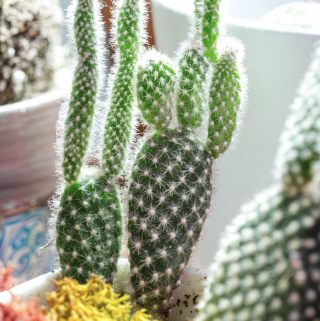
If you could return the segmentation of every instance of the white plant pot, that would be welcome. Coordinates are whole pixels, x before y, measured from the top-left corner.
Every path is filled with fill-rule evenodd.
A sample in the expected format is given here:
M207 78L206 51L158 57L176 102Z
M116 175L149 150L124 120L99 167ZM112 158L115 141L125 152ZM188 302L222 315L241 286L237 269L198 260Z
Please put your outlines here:
M20 102L0 106L0 214L9 212L21 211L22 207L34 206L36 204L46 201L54 191L56 182L55 173L55 157L54 145L56 138L56 132L55 125L58 118L59 106L63 99L65 93L65 89L57 89Z
M207 276L207 271L196 269L188 266L184 271L181 286L176 291L174 301L175 306L171 312L168 321L185 321L193 319L197 314L196 306L203 294L204 282ZM50 280L57 280L59 275L59 271L52 271L52 272L45 274L21 284L11 289L10 292L15 295L20 296L23 302L34 297L38 298L39 305L46 305L46 293L53 291L55 288L54 284ZM0 302L6 304L11 301L11 295L8 291L0 292Z
M68 73L59 83L60 86L56 86L52 91L38 95L33 98L10 104L0 106L0 260L4 265L11 264L14 270L13 275L20 282L28 280L38 275L48 272L53 266L53 260L47 252L39 259L37 249L47 243L47 221L50 214L46 201L51 197L55 190L56 181L55 170L55 163L56 157L54 149L54 144L56 140L56 122L58 118L59 108L67 89L60 87L68 84Z
M246 57L245 62L249 83L249 91L248 104L242 127L235 150L228 153L221 161L217 162L218 175L215 179L217 190L214 201L214 215L208 219L204 228L204 235L199 243L192 265L201 268L205 268L209 265L216 250L221 233L225 227L237 213L240 206L251 198L254 193L268 185L273 181L272 168L278 145L278 140L289 111L289 107L295 96L296 91L309 62L314 43L320 39L320 31L314 31L307 29L266 25L250 19L257 19L277 6L294 1L282 0L231 0L231 12L233 16L226 16L225 21L229 35L234 36L242 41L246 48ZM188 17L192 15L193 9L193 0L152 0L152 7L155 41L158 48L171 56L177 49L180 42L186 39L189 26Z

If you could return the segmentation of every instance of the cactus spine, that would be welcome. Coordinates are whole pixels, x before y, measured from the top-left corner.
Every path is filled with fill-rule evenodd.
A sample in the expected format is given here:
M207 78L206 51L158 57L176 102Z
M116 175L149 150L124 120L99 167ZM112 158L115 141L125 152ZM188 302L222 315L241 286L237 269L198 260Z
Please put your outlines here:
M292 107L292 113L287 121L276 161L278 177L276 186L260 194L250 203L243 207L240 214L227 229L214 263L211 268L211 276L208 278L203 300L199 305L200 313L196 321L223 320L238 320L249 321L259 320L272 321L318 320L320 316L319 304L320 300L320 266L319 253L320 249L319 238L320 227L319 220L319 159L320 155L319 142L320 127L318 120L320 116L320 47L318 46L313 60L299 90L299 94Z
M65 170L65 177L68 183L61 198L60 207L56 225L57 233L57 247L63 276L71 276L83 284L91 274L96 274L108 280L114 275L121 244L121 207L114 181L121 168L125 146L129 138L132 125L131 115L133 100L133 82L140 41L140 20L139 1L125 0L117 3L119 10L119 16L114 21L114 33L120 48L120 59L111 94L111 107L106 122L105 144L102 157L102 168L96 167L86 172L75 182L81 168L81 163L76 164L71 181ZM85 95L80 100L87 103L89 99L81 86L84 78L92 77L91 83L92 87L90 93L95 96L97 92L98 72L101 67L97 63L96 33L94 27L98 18L97 10L99 6L97 1L79 0L75 16L75 29L78 53L85 58L90 57L90 64L93 69L83 68L83 63L76 69L74 87L71 95ZM72 98L71 103L65 141L65 165L70 159L69 149L71 138L81 145L75 147L75 151L81 150L82 159L87 147L89 137L88 122L91 122L94 106L82 107L78 115L74 117L75 111ZM70 121L70 115L80 124L74 129L74 121Z
M135 161L132 172L129 190L129 238L130 260L132 271L133 295L137 305L152 310L161 317L160 311L171 310L174 289L180 285L181 273L187 264L199 238L203 224L209 212L213 188L212 183L212 170L213 158L211 154L212 147L218 145L217 140L229 142L224 146L228 147L234 130L225 130L229 123L236 124L237 112L229 112L226 118L223 113L239 108L240 100L232 97L239 97L240 88L235 63L235 53L230 49L221 56L221 63L216 68L216 78L220 84L214 93L219 100L217 114L218 119L213 136L208 138L208 144L199 140L194 131L202 125L204 112L209 109L209 97L207 88L211 87L208 76L210 64L203 54L201 39L203 1L196 0L195 22L194 31L183 45L177 59L178 63L177 69L169 58L153 52L147 54L138 69L138 89L139 107L146 121L157 131L149 137L141 149ZM227 149L222 147L217 155L222 153ZM170 122L171 118L178 121L178 128L174 121ZM176 98L171 108L172 97ZM229 103L222 104L221 99Z

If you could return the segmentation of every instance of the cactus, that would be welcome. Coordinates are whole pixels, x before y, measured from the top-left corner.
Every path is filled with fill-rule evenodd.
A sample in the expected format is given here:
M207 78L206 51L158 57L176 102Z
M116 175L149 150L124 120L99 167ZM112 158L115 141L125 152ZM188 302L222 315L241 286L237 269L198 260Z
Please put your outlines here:
M97 274L108 280L113 277L115 273L121 244L122 226L121 207L115 183L120 166L115 170L113 152L119 154L120 150L114 144L110 153L104 148L101 166L92 167L88 170L82 165L84 156L87 151L96 98L99 92L99 85L100 71L102 67L99 63L99 48L97 34L99 26L98 2L89 0L79 0L75 14L74 25L79 62L75 72L75 77L66 125L66 132L64 146L64 176L67 184L61 197L59 211L56 223L57 237L56 243L63 275L72 277L81 283L85 283L91 274ZM133 94L133 82L140 39L140 21L142 16L138 7L139 1L125 0L117 3L119 10L118 19L114 19L114 34L119 43L120 51L120 58L110 96L111 108L106 121L105 143L111 145L118 137L125 139L118 143L124 148L130 135ZM120 135L125 126L126 131L124 136ZM118 133L115 139L111 138L114 133ZM118 98L120 94L128 99ZM124 43L124 37L129 38ZM82 174L78 176L82 167ZM123 119L128 124L122 123ZM134 54L130 51L135 49Z
M12 103L23 99L30 98L37 94L50 90L53 86L54 74L59 66L56 57L60 57L61 45L62 10L60 9L58 0L49 1L35 0L23 1L7 0L5 1L0 1L0 66L0 105ZM50 3L50 10L48 8Z
M94 1L88 0L79 0L75 13L73 25L78 57L78 62L74 74L73 86L71 94L69 110L65 126L66 132L64 146L64 160L63 162L64 176L67 182L71 184L76 182L82 166L84 156L88 146L92 120L98 87L98 56L96 22L93 5Z
M178 57L178 69L168 57L152 52L147 53L138 68L138 96L139 108L150 127L156 130L154 134L148 137L137 156L133 167L129 189L129 221L128 225L129 237L130 260L132 272L133 296L137 305L153 311L161 317L172 307L173 291L180 283L181 273L187 264L199 238L203 224L210 210L213 189L212 172L213 161L225 151L220 145L228 147L234 132L234 127L237 122L237 112L240 106L240 85L236 62L236 55L233 48L227 48L221 56L217 65L213 64L214 72L213 79L217 79L219 86L214 83L210 85L210 76L211 65L203 53L200 27L202 23L202 1L196 0L196 4L194 32L190 34L189 40L183 44ZM200 140L195 131L202 127L208 108L218 120L216 125L211 120L211 127L208 132L209 137L207 143ZM212 90L209 98L209 85Z
M113 85L110 86L111 94L110 100L111 104L105 127L103 154L103 168L106 173L107 177L117 176L123 167L123 162L125 158L125 153L130 137L131 130L134 126L132 116L132 112L134 100L134 77L140 48L143 43L143 28L141 31L141 20L144 16L144 3L139 0L126 0L120 10L118 17L118 28L116 36L114 40L114 47L117 40L119 49L117 55L116 74L113 80Z
M319 159L320 155L319 142L320 128L319 124L320 110L320 46L318 46L314 58L302 83L284 131L276 161L277 182L275 186L261 193L251 202L243 207L240 214L227 229L211 269L211 274L208 279L203 298L198 307L200 311L197 321L221 320L271 320L275 321L288 320L318 320L320 316L319 304L320 300L319 243L320 222L319 217Z

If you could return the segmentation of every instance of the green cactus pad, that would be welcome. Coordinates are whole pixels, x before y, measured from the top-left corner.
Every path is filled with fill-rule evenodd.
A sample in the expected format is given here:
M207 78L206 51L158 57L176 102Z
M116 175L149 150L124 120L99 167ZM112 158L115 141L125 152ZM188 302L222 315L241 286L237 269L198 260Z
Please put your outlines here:
M237 68L236 59L236 55L232 50L228 50L223 53L216 65L216 67L211 84L209 105L210 111L210 117L208 131L208 139L207 146L210 151L213 158L216 159L228 149L237 125L237 116L240 105L240 95L241 93L240 78Z
M218 59L217 42L220 32L219 28L220 16L219 12L221 0L204 0L204 6L202 24L202 40L204 53L205 55L211 63L216 63Z
M116 37L118 45L118 68L116 72L112 88L111 99L111 104L105 127L103 154L103 163L102 165L107 177L117 176L123 167L123 163L132 128L132 111L134 100L134 81L139 52L141 38L140 33L141 16L139 4L139 0L125 0L123 4L120 8L117 24L117 30Z
M75 14L74 23L74 29L78 58L78 63L75 70L72 93L71 94L69 109L65 126L66 126L63 167L65 180L69 183L75 183L80 172L83 160L88 144L90 134L92 118L93 116L98 84L98 62L97 37L95 28L94 1L79 0Z
M292 197L281 193L280 188L273 188L255 197L254 201L244 207L241 213L227 229L214 263L211 268L211 274L207 281L207 287L202 301L198 307L201 311L196 321L229 320L256 321L271 321L318 320L320 313L319 309L315 309L317 294L306 291L307 275L299 256L303 251L310 232L314 226L319 215L319 204L313 202L311 198L302 195ZM315 276L319 278L319 269ZM313 259L319 259L319 254Z
M57 234L57 239L56 243L63 275L65 277L71 277L82 283L86 282L91 273L101 276L109 281L116 269L116 265L121 243L121 211L120 204L115 187L102 178L98 178L89 176L72 185L66 187L61 199L60 208L56 226Z
M133 295L138 305L154 311L170 308L173 290L180 284L180 277L183 269L188 262L198 240L202 226L207 216L211 204L212 190L211 174L212 158L192 131L178 128L173 130L169 129L163 132L154 134L143 146L134 164L129 191L129 239L130 259L132 271Z
M160 61L149 59L143 65L139 66L137 75L138 81L137 87L138 89L138 104L143 116L147 123L154 126L156 130L163 130L167 128L170 123L172 118L173 102L173 97L175 86L175 73L172 67Z
M177 111L177 117L179 124L193 129L199 127L202 122L204 112L206 75L209 69L209 65L201 50L199 49L194 49L186 48L183 53L179 63L179 80L176 105Z

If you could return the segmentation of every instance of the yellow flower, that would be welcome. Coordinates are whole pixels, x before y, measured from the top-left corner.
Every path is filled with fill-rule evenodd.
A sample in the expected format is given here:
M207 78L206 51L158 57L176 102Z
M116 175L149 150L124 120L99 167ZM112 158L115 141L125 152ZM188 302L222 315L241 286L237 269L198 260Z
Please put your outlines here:
M114 293L110 284L106 284L97 276L92 276L87 284L82 285L75 280L68 278L57 281L53 281L57 286L56 292L47 293L47 300L50 311L46 312L44 308L44 312L47 321L129 321L132 309L132 305L129 300L129 295L125 295L121 296ZM157 321L151 319L144 309L135 312L130 321Z

